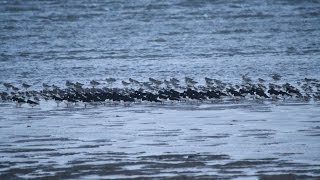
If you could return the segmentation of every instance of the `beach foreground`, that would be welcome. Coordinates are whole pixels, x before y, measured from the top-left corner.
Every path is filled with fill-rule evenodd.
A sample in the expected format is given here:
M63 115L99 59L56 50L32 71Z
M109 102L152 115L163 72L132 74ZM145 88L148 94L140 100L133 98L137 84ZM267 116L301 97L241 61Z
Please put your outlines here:
M150 178L161 177L184 178L190 177L209 178L267 178L271 175L277 175L281 178L320 178L320 159L318 139L320 135L319 104L239 102L216 104L139 104L128 107L117 105L100 106L87 108L81 107L58 107L53 103L43 103L41 107L31 108L14 108L12 104L1 104L2 113L0 117L1 155L0 173L3 179L16 177L29 178L109 178Z

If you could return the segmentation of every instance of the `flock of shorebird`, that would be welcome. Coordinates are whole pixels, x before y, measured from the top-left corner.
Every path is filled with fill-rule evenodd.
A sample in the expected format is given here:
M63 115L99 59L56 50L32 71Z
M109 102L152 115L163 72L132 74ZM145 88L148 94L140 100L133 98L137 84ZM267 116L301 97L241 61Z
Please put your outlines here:
M122 80L120 85L114 86L118 81L114 78L108 78L101 82L94 80L90 81L88 86L79 82L72 82L67 80L64 87L60 87L55 85L42 84L43 89L39 91L34 90L30 90L31 85L24 83L18 87L10 83L2 83L5 90L0 92L0 102L15 102L17 107L21 107L24 103L33 107L39 105L42 100L48 101L52 100L56 102L58 107L63 101L68 107L77 104L92 105L109 103L114 104L122 103L126 105L133 103L148 102L164 103L167 102L181 102L208 101L232 99L268 99L272 100L287 99L295 99L305 101L320 101L320 80L305 78L300 82L296 82L296 86L289 83L277 83L282 77L276 73L272 75L273 82L268 84L266 80L259 78L254 81L247 75L241 75L243 81L238 84L234 84L226 83L220 80L205 77L203 85L191 78L185 77L184 81L174 78L167 80L160 80L148 77L148 81L141 82L137 80L130 78L126 81Z

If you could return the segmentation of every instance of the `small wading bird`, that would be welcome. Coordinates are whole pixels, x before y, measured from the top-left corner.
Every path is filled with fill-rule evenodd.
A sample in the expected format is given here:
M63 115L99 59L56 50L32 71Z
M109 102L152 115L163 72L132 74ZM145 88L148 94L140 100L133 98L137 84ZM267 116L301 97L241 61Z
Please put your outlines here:
M12 89L13 85L9 83L3 83L4 87L5 85L7 92L11 87Z
M113 83L117 82L116 81L116 79L114 78L107 78L105 79L110 87L112 87Z
M90 80L90 85L94 88L99 85L100 85L100 83L94 80L92 80L91 82Z
M244 74L246 75L241 75L242 79L244 83L251 83L252 81L252 80L248 75L249 73Z
M213 79L205 77L205 82L207 87L210 87L214 85Z
M70 82L72 81L67 80L65 84L67 88L73 88L74 87L74 83Z
M176 89L181 88L179 87L180 85L179 86L180 81L179 80L175 78L171 78L170 81L171 85Z
M271 75L271 76L274 81L279 81L280 80L282 76L278 74L274 73Z
M192 78L185 77L185 82L188 88L189 87L194 87L198 82L193 80Z
M39 105L39 102L34 100L28 99L26 103L29 104L33 109L34 106Z
M25 103L27 102L25 101L24 97L20 97L16 95L12 97L12 102L13 100L16 104L16 107L20 107Z
M26 90L31 87L31 85L24 83L23 82L22 87L26 89L24 90Z
M42 85L45 90L47 90L52 86L47 85L49 84L43 83Z
M12 90L16 92L20 90L18 87L12 86Z
M129 82L134 85L140 85L140 82L134 79L130 78L129 77Z
M152 87L150 82L143 82L142 84L144 85L142 86L149 90L154 91L155 89L156 88Z
M164 83L167 89L170 89L171 87L171 82L167 80L164 80Z
M264 83L266 81L264 79L260 78L258 78L259 83Z
M84 84L77 82L76 82L74 86L74 87L76 91L80 91L84 89L82 87Z
M122 85L125 87L129 86L131 84L129 82L123 81L122 80Z
M158 87L159 86L163 83L162 81L151 78L149 78L149 81L153 84Z
M51 98L56 102L57 106L58 108L60 104L63 100L63 99L60 95L52 94Z
M170 81L172 83L176 83L177 84L181 82L179 80L175 78L171 78Z

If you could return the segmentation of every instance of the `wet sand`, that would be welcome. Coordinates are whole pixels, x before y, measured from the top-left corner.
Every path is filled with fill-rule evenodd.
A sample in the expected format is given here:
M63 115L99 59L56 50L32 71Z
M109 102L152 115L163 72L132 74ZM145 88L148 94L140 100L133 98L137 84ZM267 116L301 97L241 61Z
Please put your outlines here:
M101 106L86 108L81 106L69 107L56 107L53 102L47 102L36 108L31 108L27 106L20 108L14 108L12 104L1 104L2 113L0 117L1 148L0 153L1 159L0 170L2 179L18 177L25 178L136 178L221 178L225 179L234 178L273 179L320 178L320 161L319 150L320 122L318 118L320 113L318 104L287 104L276 103L264 104L253 102L234 104L168 104L164 105L154 104L137 104L129 107L119 106Z

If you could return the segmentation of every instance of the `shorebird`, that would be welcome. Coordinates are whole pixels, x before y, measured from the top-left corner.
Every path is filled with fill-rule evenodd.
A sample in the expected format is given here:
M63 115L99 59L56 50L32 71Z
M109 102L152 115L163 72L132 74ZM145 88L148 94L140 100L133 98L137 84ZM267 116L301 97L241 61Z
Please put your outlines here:
M42 84L42 85L45 90L48 90L51 86L45 83Z
M213 79L206 77L204 78L206 82L213 82Z
M72 81L66 80L66 83L65 84L67 88L73 88L74 87L74 83L70 82Z
M27 102L25 101L24 97L20 97L16 95L12 97L12 100L16 103L16 107L21 107L22 105L23 104Z
M307 82L319 82L319 80L310 78L304 78L304 81Z
M53 90L56 90L61 89L59 87L53 84L52 86Z
M25 102L28 103L33 109L34 106L39 105L39 102L34 100L29 99Z
M151 78L149 78L149 81L153 84L157 86L160 86L163 82L162 81Z
M264 83L266 81L264 79L260 78L258 78L259 83Z
M92 80L91 79L90 84L93 88L99 85L100 85L100 83L94 80Z
M13 85L9 83L3 83L3 84L6 88L6 90L8 90L13 87Z
M288 83L284 84L282 87L285 91L286 92L290 94L291 96L295 95L301 97L299 96L303 96L302 95L299 90L290 84Z
M164 83L168 89L171 88L171 82L167 80L164 80Z
M151 86L150 82L143 82L143 86L149 90L154 91L155 89L155 88Z
M316 92L313 96L314 99L318 101L320 101L320 92Z
M192 87L199 82L195 81L191 78L185 77L185 82L188 87L192 86L190 87Z
M179 80L175 78L171 78L170 81L172 84L178 84L180 81Z
M51 97L56 103L58 108L60 104L63 100L62 96L61 98L60 95L58 95L52 94Z
M271 75L271 76L274 81L279 81L280 80L282 76L278 74L274 73Z
M22 87L26 89L26 90L31 87L31 85L24 83L23 82Z
M130 83L122 80L122 85L126 87L130 85Z
M226 97L240 98L244 97L248 98L248 96L256 99L275 98L284 100L291 97L304 101L311 100L320 101L320 81L316 79L303 79L299 84L293 84L287 83L279 85L275 82L267 84L264 79L258 78L255 81L247 80L247 75L242 75L243 81L251 83L241 83L237 84L225 83L219 80L209 78L205 77L204 79L207 86L204 85L194 86L198 83L191 78L186 77L185 79L187 86L179 87L179 80L172 78L168 80L161 81L156 79L150 78L145 82L140 82L131 78L127 81L122 81L123 88L110 88L106 87L98 88L83 87L83 83L66 81L67 88L60 88L54 85L50 86L44 83L41 85L45 90L33 91L29 85L24 83L18 88L9 83L0 83L10 91L0 91L0 102L15 102L17 107L21 107L24 103L32 107L40 104L40 99L53 100L57 102L58 107L60 102L65 102L67 106L81 102L85 104L95 104L95 105L107 102L120 102L129 103L142 101L159 102L170 101L168 102L189 100L197 102L203 100L218 99L222 99ZM128 89L126 86L138 84L140 89ZM99 82L92 80L89 84L96 86ZM108 78L108 83L116 82L114 78ZM160 89L159 86L162 87L162 83L164 87Z
M16 92L20 90L20 89L14 86L12 86L12 90Z
M281 89L281 86L277 85L278 84L269 83L269 87L272 87L276 89Z
M129 77L129 82L132 84L136 85L140 85L140 82L134 79L130 78Z
M232 87L228 88L227 87L226 92L229 93L233 98L237 98L244 97L241 93L237 91Z
M75 90L77 91L81 91L84 89L82 88L84 84L78 82L77 81L74 85Z
M241 75L242 79L245 83L251 83L252 81L252 80L248 75L248 73L244 74L246 75Z
M8 93L6 92L0 92L0 100L1 102L5 102L11 99L10 98L10 97Z
M213 79L214 83L218 85L224 84L223 83L221 80Z
M74 105L80 100L78 99L77 98L74 93L66 93L68 94L64 94L63 98L62 96L63 101L67 106L68 107L72 105Z
M311 87L311 85L307 83L305 83L301 85L301 89L305 91L304 92L312 93L313 91L313 87Z
M106 78L105 80L107 81L108 85L112 86L113 84L114 82L115 84L116 80L115 78Z
M269 86L269 90L267 91L270 95L272 98L278 98L279 95L284 96L291 96L290 94L281 90L276 90L274 86L270 85Z
M174 81L171 82L171 83L174 88L176 89L180 88L180 86L178 82Z
M257 84L260 89L266 90L267 89L265 85L261 84Z
M213 79L205 77L205 82L207 86L208 87L212 87L214 85L213 80Z

